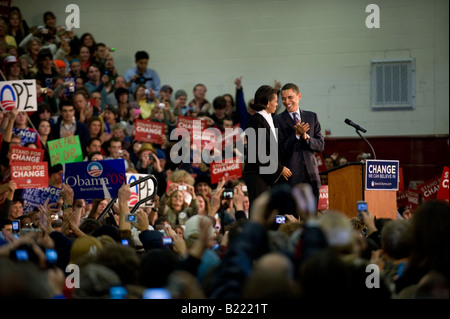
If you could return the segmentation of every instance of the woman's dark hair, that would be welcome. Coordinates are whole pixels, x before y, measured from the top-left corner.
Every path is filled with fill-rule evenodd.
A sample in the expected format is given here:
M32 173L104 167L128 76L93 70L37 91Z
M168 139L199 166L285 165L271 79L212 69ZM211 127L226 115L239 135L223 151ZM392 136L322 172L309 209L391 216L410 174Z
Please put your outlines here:
M45 113L43 112L47 110L50 114L51 113L51 109L49 105L50 104L44 103L40 103L39 102L38 107L37 113L40 114Z
M43 21L45 24L48 18L56 19L56 17L54 13L50 11L48 11L44 13L43 16Z
M252 109L258 112L267 108L267 105L273 96L273 95L277 95L279 91L272 87L273 86L266 85L262 85L264 86L259 87L255 93L254 100L254 101L250 106Z

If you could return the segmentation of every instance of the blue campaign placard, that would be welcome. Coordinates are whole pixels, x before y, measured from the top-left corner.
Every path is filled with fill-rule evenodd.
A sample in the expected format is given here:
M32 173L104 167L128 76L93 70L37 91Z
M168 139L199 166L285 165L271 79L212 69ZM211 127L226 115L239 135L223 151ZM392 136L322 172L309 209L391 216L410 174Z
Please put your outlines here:
M399 172L399 161L387 160L366 160L365 179L365 190L398 190Z
M32 211L35 207L39 207L40 205L44 204L48 197L49 199L48 204L56 203L61 195L61 189L51 186L45 188L32 188L24 189L21 196L24 201L24 205L23 212L26 213Z
M64 182L74 190L74 199L86 199L109 198L116 198L118 195L118 191L122 185L126 182L125 166L124 159L110 159L112 160L94 161L90 161L64 164Z

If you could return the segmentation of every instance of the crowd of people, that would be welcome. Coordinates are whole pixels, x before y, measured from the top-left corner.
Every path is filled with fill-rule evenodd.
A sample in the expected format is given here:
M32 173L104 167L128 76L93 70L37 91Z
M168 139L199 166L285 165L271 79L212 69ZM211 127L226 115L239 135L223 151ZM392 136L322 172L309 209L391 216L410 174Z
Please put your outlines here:
M11 7L9 17L0 19L0 53L3 81L35 79L38 109L34 112L18 111L16 107L0 114L2 140L0 152L0 298L122 298L143 299L162 291L171 299L281 298L286 299L349 298L448 298L448 204L437 201L423 202L414 213L404 208L399 209L399 220L378 219L369 212L352 219L339 211L317 211L318 186L326 183L326 176L312 175L303 180L293 171L296 182L292 185L284 183L258 190L257 196L248 196L254 185L242 178L211 183L210 164L203 162L173 163L170 149L180 140L170 140L170 134L176 127L178 116L203 119L207 125L220 131L238 126L245 129L258 111L245 102L241 77L235 78L236 94L224 93L210 101L206 99L207 86L200 83L194 86L191 101L184 89L175 90L168 84L162 85L157 71L148 67L150 56L144 49L135 53L135 65L121 75L114 66L114 51L89 33L77 36L72 29L57 25L55 14L47 11L43 16L43 26L28 27L17 7ZM111 214L103 214L111 198L74 199L74 190L64 182L62 164L51 165L47 142L78 134L85 162L123 158L127 173L151 174L158 180L158 187L151 205L140 207L131 220L128 202L131 195L130 184L124 184L120 189ZM44 160L48 163L49 185L62 190L58 201L30 208L22 198L22 191L11 178L9 156L13 145L44 150ZM307 147L323 152L323 140L315 113L298 111L299 89L276 81L269 94L293 92L298 95L296 112L306 121L316 121L317 137L302 123L285 128L284 133L291 129ZM135 119L164 123L165 129L161 144L143 142L135 139ZM324 157L326 169L347 163L347 159L335 153ZM312 154L300 155L303 146L299 146L285 164L298 165L297 156L303 156L308 161L315 162ZM376 265L380 271L378 277L368 284L368 265ZM289 179L293 174L283 169L283 177ZM245 156L234 148L231 156ZM282 102L288 110L292 104ZM287 142L282 147L291 148Z

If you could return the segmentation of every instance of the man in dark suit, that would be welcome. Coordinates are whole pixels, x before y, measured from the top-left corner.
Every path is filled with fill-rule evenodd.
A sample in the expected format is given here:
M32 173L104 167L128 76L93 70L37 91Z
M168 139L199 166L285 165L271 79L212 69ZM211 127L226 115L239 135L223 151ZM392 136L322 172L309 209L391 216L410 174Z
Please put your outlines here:
M311 185L317 202L319 197L319 191L321 184L317 163L314 154L323 152L325 144L324 139L321 133L321 127L316 113L299 109L299 102L302 96L297 85L289 83L283 86L281 90L281 96L285 111L275 117L274 120L278 128L278 138L281 160L282 165L289 167L292 173L292 177L287 182L292 186L302 183L307 183ZM285 181L280 178L279 182Z
M87 126L75 118L75 109L71 101L65 101L61 106L61 114L56 123L52 128L52 132L54 139L58 139L74 135L78 135L83 153L84 157L86 154L86 144L90 137L89 130Z

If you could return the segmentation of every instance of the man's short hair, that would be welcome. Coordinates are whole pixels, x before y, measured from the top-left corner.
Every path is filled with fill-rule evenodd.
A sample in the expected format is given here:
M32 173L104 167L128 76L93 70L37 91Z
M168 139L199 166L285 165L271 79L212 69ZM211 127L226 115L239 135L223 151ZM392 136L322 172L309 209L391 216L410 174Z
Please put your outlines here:
M296 84L292 83L288 83L284 85L281 89L281 91L289 90L290 89L297 93L300 93L299 88Z
M118 138L115 137L111 138L109 142L109 146L110 146L112 142L120 142L122 145L122 141Z
M62 102L61 102L60 106L60 110L62 110L64 106L70 106L75 109L74 105L72 101L73 100L67 100Z
M226 107L226 101L224 97L222 96L217 96L213 101L213 108L216 109L225 109Z
M100 152L96 151L92 152L91 152L87 155L88 161L91 161L92 159L95 155L99 155L103 156L104 155Z
M137 51L135 54L135 60L136 62L143 59L147 59L148 61L149 57L149 54L145 51Z

